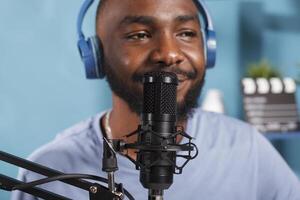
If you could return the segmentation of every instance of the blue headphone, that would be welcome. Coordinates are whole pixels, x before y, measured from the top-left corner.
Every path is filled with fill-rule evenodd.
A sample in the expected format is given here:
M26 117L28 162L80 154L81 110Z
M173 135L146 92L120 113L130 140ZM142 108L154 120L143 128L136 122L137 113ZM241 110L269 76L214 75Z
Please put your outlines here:
M77 21L77 31L79 39L78 40L78 47L80 54L82 60L84 64L86 72L86 78L91 79L104 78L105 75L102 64L103 54L102 47L98 37L97 36L93 36L86 39L82 31L82 27L83 21L87 11L94 1L95 0L85 0L80 10ZM210 15L204 4L201 0L194 0L195 3L199 11L202 15L205 25L204 34L205 46L205 50L206 68L210 68L214 67L216 58L216 52L217 46L216 35L213 26L212 20Z

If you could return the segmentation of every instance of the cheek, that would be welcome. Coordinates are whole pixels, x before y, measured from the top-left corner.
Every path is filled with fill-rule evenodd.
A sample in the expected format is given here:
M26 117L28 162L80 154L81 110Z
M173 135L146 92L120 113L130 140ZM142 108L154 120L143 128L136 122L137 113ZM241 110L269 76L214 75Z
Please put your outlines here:
M205 61L204 52L201 46L196 48L186 50L186 56L193 68L197 73L197 79L201 78L203 76L205 69Z
M117 43L115 46L111 46L107 51L105 55L107 55L107 61L110 66L119 71L121 76L126 79L131 78L127 76L130 76L135 72L142 69L145 65L147 58L146 54L144 50L128 46L125 45L120 43L119 46ZM125 76L129 78L127 78L123 77Z
M105 63L110 67L116 72L118 73L120 79L128 79L131 73L133 64L131 59L129 55L125 52L119 50L115 50L115 48L111 48L105 52Z

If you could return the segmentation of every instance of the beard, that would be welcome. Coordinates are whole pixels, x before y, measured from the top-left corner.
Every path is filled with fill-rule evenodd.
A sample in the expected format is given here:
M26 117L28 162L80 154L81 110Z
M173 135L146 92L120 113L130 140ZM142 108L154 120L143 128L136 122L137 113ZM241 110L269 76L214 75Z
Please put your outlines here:
M112 67L105 63L105 68L106 78L109 85L112 91L118 96L126 102L129 107L131 111L139 115L142 113L143 107L143 92L137 85L142 83L142 78L146 72L134 73L131 78L131 81L136 85L131 85L125 80L120 77L120 74L114 71ZM194 109L198 107L198 99L200 95L205 82L205 70L201 79L196 81L189 89L186 94L182 101L177 102L177 121L182 122L186 120L190 117L192 117ZM197 76L197 72L188 73L184 72L177 68L173 70L168 70L168 72L172 72L176 74L182 74L194 80ZM156 71L164 71L162 70L153 70Z

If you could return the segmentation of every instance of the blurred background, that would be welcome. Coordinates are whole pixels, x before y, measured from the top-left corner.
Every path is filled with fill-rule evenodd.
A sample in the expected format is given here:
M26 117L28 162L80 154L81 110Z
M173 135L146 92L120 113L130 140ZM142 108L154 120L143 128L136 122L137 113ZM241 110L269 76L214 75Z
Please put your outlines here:
M110 91L105 80L89 81L85 79L83 66L77 51L76 18L83 0L1 0L0 11L0 150L25 158L35 149L53 139L58 132L98 112L111 106ZM201 103L211 88L218 89L221 93L224 112L228 115L236 118L243 119L243 110L241 80L245 74L250 63L259 63L262 59L266 60L285 77L291 77L297 79L300 72L300 0L205 0L213 17L218 40L218 55L216 67L207 71L206 85L200 100ZM300 176L300 137L295 136L297 132L291 137L279 137L271 140L293 170ZM94 35L94 19L96 4L89 12L84 25L84 31L87 36ZM0 173L12 176L17 176L17 168L0 162ZM9 199L9 194L0 190L0 199ZM297 86L296 99L299 102L300 92Z

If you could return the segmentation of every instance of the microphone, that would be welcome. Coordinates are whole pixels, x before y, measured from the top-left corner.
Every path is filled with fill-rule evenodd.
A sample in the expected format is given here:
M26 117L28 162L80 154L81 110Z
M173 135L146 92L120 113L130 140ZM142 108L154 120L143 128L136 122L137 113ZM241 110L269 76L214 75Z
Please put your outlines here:
M137 152L137 160L140 164L140 181L144 187L149 189L149 200L163 199L163 190L168 189L173 182L173 173L175 172L176 160L176 151L171 151L168 149L168 145L176 145L176 137L173 136L177 131L176 125L177 117L177 109L176 105L177 87L178 83L177 76L173 73L160 71L162 72L153 72L145 74L143 79L144 87L143 96L143 111L141 115L141 126L142 134L138 134L138 141L144 148Z
M124 155L136 165L136 169L140 171L140 181L144 188L148 189L148 200L163 200L163 192L171 186L173 182L173 174L181 174L183 169L189 161L197 157L198 153L197 146L191 142L193 138L188 135L184 130L183 127L176 126L177 118L177 104L176 100L177 96L177 90L178 80L176 74L169 72L158 71L160 72L154 72L146 73L143 78L144 89L143 94L143 109L141 115L141 121L138 127L139 128L125 137L130 137L137 134L137 141L134 143L124 143L124 141L120 141L116 146L117 152L123 152L127 149L134 149L137 153L137 159L135 160L125 154ZM176 137L180 135L183 138L187 138L188 142L181 144L176 144ZM182 163L181 165L177 165L176 158L181 158ZM176 154L179 152L187 152L187 154ZM195 150L197 152L193 155L190 153Z

